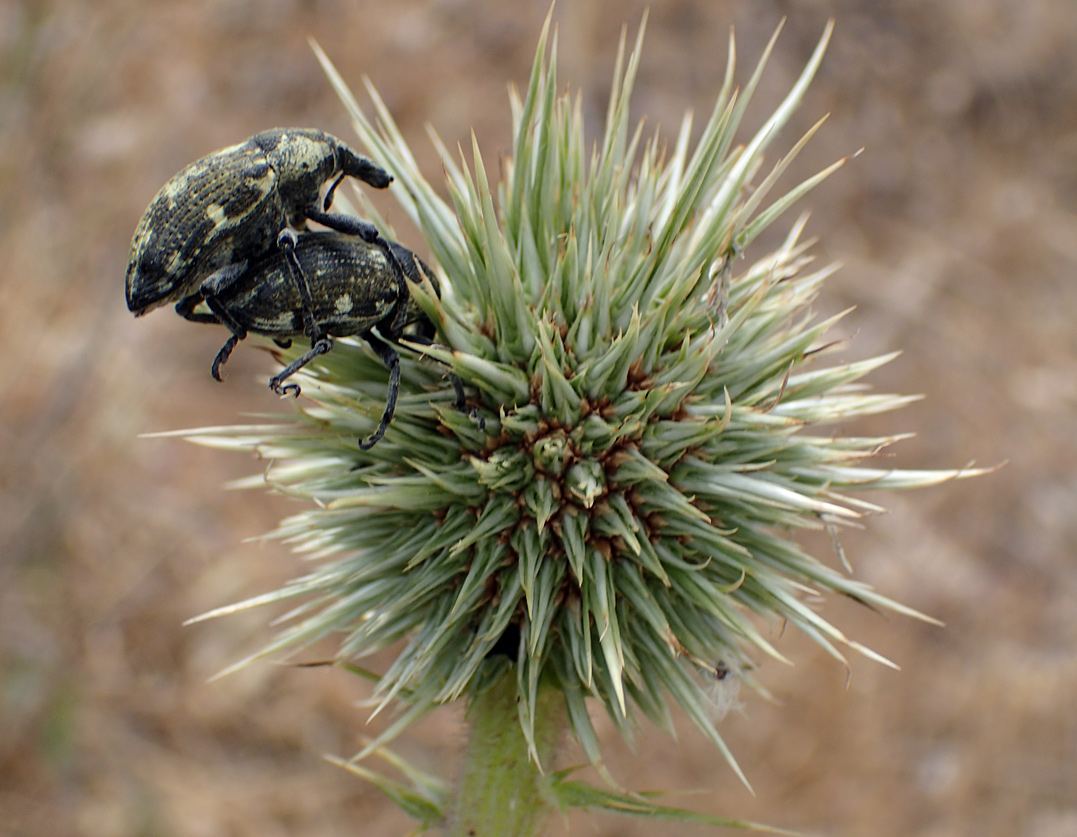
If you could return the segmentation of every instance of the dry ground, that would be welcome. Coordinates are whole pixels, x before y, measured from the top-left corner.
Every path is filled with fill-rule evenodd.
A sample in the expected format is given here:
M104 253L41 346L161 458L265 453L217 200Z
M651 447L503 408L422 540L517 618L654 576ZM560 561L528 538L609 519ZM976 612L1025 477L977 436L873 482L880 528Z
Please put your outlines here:
M277 408L265 385L269 359L248 347L237 352L224 386L209 380L207 367L223 336L162 312L135 322L124 307L121 289L130 233L157 186L188 161L272 125L312 124L348 137L349 127L305 41L313 34L356 88L370 74L435 181L438 168L423 129L430 122L451 146L475 130L490 161L508 145L507 81L524 82L547 0L513 4L482 0L382 3L288 0L138 3L133 0L1 0L0 5L0 451L0 833L91 837L400 834L407 822L363 784L321 760L321 753L351 754L364 732L361 685L342 672L261 665L217 683L206 678L267 637L266 613L182 628L184 618L278 583L296 570L285 548L244 543L293 508L284 499L221 491L223 482L259 468L253 461L137 436L148 431L237 421L243 413ZM706 113L721 78L728 27L734 24L745 69L782 15L789 15L762 97L771 104L805 59L829 15L837 16L836 38L795 129L832 114L797 170L800 176L864 145L866 152L810 197L820 256L846 263L823 296L827 312L854 304L852 357L903 348L902 357L873 377L878 389L925 393L924 402L869 423L871 432L918 431L895 455L908 468L1010 462L993 476L884 500L894 510L843 542L860 578L946 622L944 630L828 602L837 624L903 665L899 674L858 658L847 672L791 633L779 641L796 668L767 664L761 674L781 704L750 698L722 727L756 790L752 797L688 725L679 744L647 730L633 752L606 735L616 775L633 787L705 789L685 804L828 835L1077 835L1077 118L1077 20L1071 0L846 0L842 2L654 2L635 104L638 115L672 133L685 107ZM619 27L638 25L643 3L560 1L561 80L583 90L593 126L600 123ZM446 713L407 738L405 752L431 768L450 763L459 744L456 714ZM574 834L705 833L598 816L573 819Z

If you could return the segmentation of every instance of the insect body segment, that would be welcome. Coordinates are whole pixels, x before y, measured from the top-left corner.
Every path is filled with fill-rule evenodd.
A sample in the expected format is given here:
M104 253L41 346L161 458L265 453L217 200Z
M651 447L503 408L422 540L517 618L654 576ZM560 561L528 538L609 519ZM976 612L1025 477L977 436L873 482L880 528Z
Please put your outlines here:
M421 282L420 268L429 278L436 293L440 293L434 273L409 251L397 243L368 243L359 236L332 232L310 232L297 235L289 251L277 251L251 263L247 269L215 293L207 286L202 295L188 297L177 309L183 316L197 322L225 324L233 333L211 365L212 375L220 381L220 369L240 340L253 333L271 337L282 346L305 334L311 337L311 349L272 379L269 385L279 394L300 394L298 385L283 383L316 357L331 350L334 337L361 336L390 370L389 392L383 417L374 435L359 444L368 449L381 438L393 416L399 385L399 355L388 341L398 341L408 327L414 327L408 338L420 343L431 343L436 329L409 294L408 284ZM290 258L298 264L309 285L315 333L311 336L305 327L305 306L292 278ZM458 408L463 406L462 384L453 376ZM202 299L212 314L194 309Z
M126 298L129 309L138 315L200 293L205 282L219 289L243 273L249 262L276 250L278 237L289 225L301 230L312 212L319 212L318 197L322 186L334 177L353 176L379 189L389 186L391 175L331 135L316 129L288 129L262 131L243 143L226 148L195 161L171 178L152 200L134 232L126 278ZM348 227L370 242L378 239L377 229L361 221ZM340 216L322 213L321 222L337 229Z
M382 247L338 232L309 232L298 235L293 252L312 288L312 312L320 334L330 336L351 336L369 330L391 314L400 297L395 267ZM242 276L217 293L206 297L210 309L220 308L243 330L272 337L291 338L303 335L303 311L299 293L292 282L285 254L276 253L254 262ZM399 245L391 244L391 248L408 256L397 259L412 267L411 281L420 282L413 256ZM409 297L406 301L407 323L416 322L422 315Z

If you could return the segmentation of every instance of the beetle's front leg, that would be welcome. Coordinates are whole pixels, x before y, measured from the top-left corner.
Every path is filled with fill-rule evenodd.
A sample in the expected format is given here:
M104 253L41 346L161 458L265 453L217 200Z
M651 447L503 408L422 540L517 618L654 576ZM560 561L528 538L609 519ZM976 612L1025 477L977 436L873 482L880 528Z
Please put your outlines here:
M307 218L339 232L360 237L368 243L376 243L381 237L376 225L351 215L340 213L332 213L321 211L315 205L303 211Z
M197 312L194 309L205 299L201 293L197 293L183 298L175 304L175 309L176 313L185 319L193 322L209 324L222 324L217 316L211 313Z
M296 384L290 384L282 386L283 382L317 357L330 351L333 346L333 340L328 336L324 336L312 342L312 348L302 356L290 364L277 375L272 378L269 383L270 388L278 395L285 395L290 394L298 397L302 389Z
M204 299L216 320L231 330L232 335L216 356L211 366L211 376L218 381L223 380L220 374L220 367L226 363L231 353L240 340L245 339L247 335L247 330L234 319L224 306L220 304L216 297L212 295L205 295ZM209 316L207 315L191 315L195 316Z
M342 172L333 182L327 191L322 206L322 210L327 213L328 213L331 207L336 189L346 177L346 173Z
M366 439L359 439L359 447L364 450L370 450L383 436L394 415L399 391L400 375L400 362L399 355L393 347L381 340L370 332L366 332L362 336L390 371L388 392L386 406L378 427L372 435Z

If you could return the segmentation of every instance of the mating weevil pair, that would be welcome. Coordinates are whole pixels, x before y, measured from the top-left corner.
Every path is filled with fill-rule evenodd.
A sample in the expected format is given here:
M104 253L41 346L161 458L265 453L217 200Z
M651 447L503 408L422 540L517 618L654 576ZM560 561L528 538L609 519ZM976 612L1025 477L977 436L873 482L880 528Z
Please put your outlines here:
M349 174L380 189L389 185L392 176L333 136L313 129L274 129L195 161L169 180L150 203L134 234L126 279L127 306L138 316L175 301L177 313L195 322L224 324L233 334L211 364L214 378L236 344L250 332L266 335L283 347L303 334L311 340L311 349L270 381L276 393L299 393L298 385L282 383L310 361L332 349L332 337L357 335L364 338L390 371L388 401L377 431L359 444L365 450L380 440L393 416L399 385L399 357L388 341L398 342L407 326L415 324L414 342L431 344L435 328L410 297L408 281L420 283L419 265L440 294L434 275L408 250L381 237L374 226L351 216L328 213L334 189ZM302 232L308 219L332 228L334 233ZM463 384L452 374L457 406L463 409ZM320 189L329 179L335 178L321 207L317 206ZM195 309L204 302L210 313Z

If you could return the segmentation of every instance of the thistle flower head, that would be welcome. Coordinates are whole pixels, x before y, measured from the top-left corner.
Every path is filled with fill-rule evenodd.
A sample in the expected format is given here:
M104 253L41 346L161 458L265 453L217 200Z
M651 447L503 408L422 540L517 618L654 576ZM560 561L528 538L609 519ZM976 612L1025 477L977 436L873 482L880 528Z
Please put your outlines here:
M326 58L321 57L371 155L395 175L397 198L423 234L443 294L417 292L419 302L439 328L439 346L409 346L395 420L374 449L356 447L381 415L387 372L362 342L344 342L307 368L297 413L275 424L196 431L203 443L257 452L272 464L250 481L314 502L275 532L312 558L310 573L246 605L298 599L288 626L264 653L294 650L326 637L340 637L338 658L355 660L404 639L402 650L378 681L378 697L407 707L386 737L437 705L474 694L497 668L514 667L521 727L531 743L538 686L551 683L563 694L572 730L592 761L601 757L585 701L596 699L627 734L638 712L669 728L673 701L725 752L711 706L716 678L735 677L753 686L749 662L760 654L782 659L766 635L766 622L791 623L839 659L842 645L882 659L848 638L805 602L805 594L835 591L871 606L917 615L801 549L792 533L851 524L878 507L850 495L863 489L918 487L963 474L873 469L859 463L896 439L835 435L833 424L904 405L910 398L869 393L858 381L892 356L824 364L833 319L815 319L810 307L832 267L814 268L798 219L775 251L756 255L756 237L842 161L780 195L773 187L817 125L767 171L762 159L799 103L823 55L829 28L793 89L754 136L736 145L737 132L767 56L741 89L735 89L732 40L726 77L697 143L687 116L672 144L629 122L629 101L642 45L619 53L603 136L594 144L584 136L581 100L557 92L555 38L546 25L525 94L510 96L515 144L492 184L476 142L468 154L453 155L439 141L450 203L425 180L383 102L368 83L377 118L366 116ZM446 368L460 376L486 427L455 408ZM371 205L359 208L388 229Z

